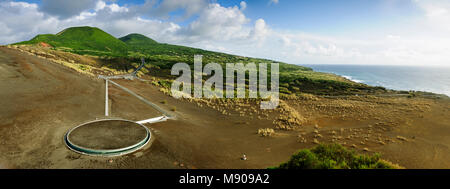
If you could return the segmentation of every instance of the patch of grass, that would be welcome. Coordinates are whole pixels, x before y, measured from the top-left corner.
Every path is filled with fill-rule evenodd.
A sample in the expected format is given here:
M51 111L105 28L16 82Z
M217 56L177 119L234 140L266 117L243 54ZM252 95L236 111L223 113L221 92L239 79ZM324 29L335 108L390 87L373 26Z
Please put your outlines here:
M413 98L417 96L415 92L414 91L410 91L407 97L408 98Z
M159 91L165 93L163 94L171 95L171 91L169 89L165 88L160 88Z
M168 80L160 80L158 81L159 85L160 86L161 86L168 89L171 88L172 81Z
M259 128L257 133L262 136L265 137L274 135L275 133L274 129L268 128L261 128L260 130Z
M320 95L341 95L382 93L387 91L383 88L370 86L354 82L334 74L316 72L307 67L259 58L246 57L182 46L160 43L141 34L131 34L118 39L100 29L93 27L73 27L64 30L57 34L49 34L39 35L28 41L21 42L15 44L38 44L42 42L50 44L53 49L84 55L96 56L102 58L103 66L123 72L134 71L141 58L145 58L148 64L145 66L148 70L142 69L138 76L149 75L160 78L160 80L151 84L165 88L170 88L171 81L176 78L169 73L172 67L175 63L183 62L193 66L194 62L194 55L203 55L203 65L213 62L218 63L225 69L227 63L251 63L262 64L279 63L279 69L280 93L287 95L305 93ZM272 69L268 68L268 77Z
M84 71L88 70L86 69L88 68L84 65L79 65L79 68Z
M167 104L167 102L168 101L165 100L161 101L161 104Z
M311 149L305 149L301 150L294 154L288 162L284 163L277 167L274 167L274 169L392 169L403 168L401 167L381 159L379 154L372 155L364 155L358 154L354 151L349 150L342 146L338 144L321 144Z
M153 82L152 80L151 84L155 85L153 86L158 86L159 88L160 84L159 86L159 82L154 80Z
M170 110L174 112L177 110L175 106L173 106L173 108L172 106Z

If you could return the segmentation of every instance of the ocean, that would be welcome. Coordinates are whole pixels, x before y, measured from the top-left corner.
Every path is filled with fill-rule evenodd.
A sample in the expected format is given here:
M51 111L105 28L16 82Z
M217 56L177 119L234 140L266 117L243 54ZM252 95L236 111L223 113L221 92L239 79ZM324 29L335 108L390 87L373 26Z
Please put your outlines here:
M333 73L354 81L374 86L381 86L389 89L410 91L409 90L433 92L433 93L444 94L450 97L450 67L436 67L414 66L402 66L354 65L310 65L301 65L314 69L315 71Z

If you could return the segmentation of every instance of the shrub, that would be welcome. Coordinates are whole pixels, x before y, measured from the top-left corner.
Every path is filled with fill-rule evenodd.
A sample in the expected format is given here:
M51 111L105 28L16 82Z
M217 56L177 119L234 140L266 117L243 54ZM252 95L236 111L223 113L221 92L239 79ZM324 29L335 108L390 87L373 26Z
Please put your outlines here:
M282 93L286 94L290 94L293 92L289 91L289 89L283 87L279 87L279 92Z
M152 81L151 83L156 86L161 86L158 84L160 83L156 81Z
M175 112L176 111L176 107L174 105L170 110Z
M289 88L289 83L280 83L280 86L285 88Z
M305 149L301 150L294 154L288 162L284 163L274 169L390 169L403 168L384 160L380 159L381 155L377 154L371 156L369 155L364 155L356 154L356 152L348 150L344 147L338 144L321 144L312 149Z
M408 96L406 97L411 98L416 97L416 93L414 92L409 92Z
M165 94L171 94L171 91L169 89L165 88L160 88L159 91L164 93Z
M315 101L319 100L319 98L312 94L304 93L297 93L297 95L300 99L309 100Z
M274 129L269 128L265 128L263 129L258 129L258 134L265 137L266 136L271 136L275 133Z
M172 82L168 80L162 80L158 81L159 85L159 86L165 87L163 88L171 88L171 86Z
M311 150L305 149L307 150L302 150L295 154L291 157L291 160L286 163L281 164L278 168L283 169L314 169L318 160L315 154L310 151Z
M79 69L83 71L86 71L87 69L85 65L79 65Z

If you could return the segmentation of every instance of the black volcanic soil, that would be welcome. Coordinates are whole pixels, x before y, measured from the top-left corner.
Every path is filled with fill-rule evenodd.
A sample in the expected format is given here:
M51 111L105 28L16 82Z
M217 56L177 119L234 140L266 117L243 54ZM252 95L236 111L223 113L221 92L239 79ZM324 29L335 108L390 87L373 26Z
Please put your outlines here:
M363 153L381 152L384 158L407 168L450 168L450 103L448 99L433 99L394 97L396 98L368 98L360 97L337 99L286 100L285 102L309 121L294 131L275 130L276 134L271 137L262 137L256 133L259 128L274 128L273 121L277 117L276 113L270 113L268 119L260 119L255 116L241 116L237 113L226 115L208 106L199 106L195 103L182 100L177 100L164 94L156 87L140 81L117 80L116 82L130 89L167 110L176 107L177 120L145 125L153 131L155 139L151 147L122 157L108 158L83 156L68 150L63 143L63 135L70 129L85 122L104 117L104 81L82 75L68 68L37 57L4 47L0 48L0 168L265 168L277 165L289 159L292 153L300 149L314 146L314 138L319 142L337 142ZM116 87L110 85L112 116L125 119L138 120L159 116L159 113ZM248 156L247 162L239 159L244 153ZM234 107L228 107L231 113Z

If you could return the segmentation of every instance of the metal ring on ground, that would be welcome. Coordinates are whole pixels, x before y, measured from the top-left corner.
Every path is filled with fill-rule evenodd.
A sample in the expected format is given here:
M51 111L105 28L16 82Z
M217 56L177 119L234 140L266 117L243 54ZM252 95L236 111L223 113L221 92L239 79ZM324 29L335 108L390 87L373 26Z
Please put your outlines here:
M68 131L64 137L64 142L68 148L78 153L95 156L118 156L128 154L137 151L149 143L152 136L148 128L138 123L132 121L120 119L105 119L101 120L96 120L82 124Z

